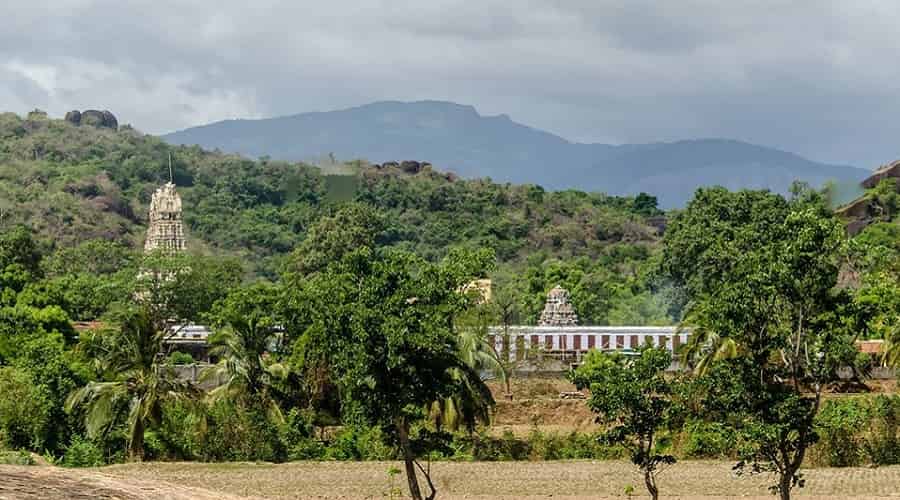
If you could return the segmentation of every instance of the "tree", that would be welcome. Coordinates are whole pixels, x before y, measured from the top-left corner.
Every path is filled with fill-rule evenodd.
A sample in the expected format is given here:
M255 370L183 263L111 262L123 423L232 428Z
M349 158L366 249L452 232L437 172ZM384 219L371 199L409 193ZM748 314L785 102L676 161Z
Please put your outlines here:
M40 265L42 256L37 244L33 238L30 230L22 226L20 226L0 234L0 270L9 266L16 265L35 278L40 277L41 273Z
M514 347L510 344L511 340L509 329L520 321L520 304L521 298L512 285L501 286L497 287L492 300L485 305L493 312L492 324L502 327L502 343L504 347L498 352L495 343L489 343L490 353L494 359L495 372L500 376L505 388L505 395L506 399L512 399L511 381L517 361L511 354L510 350ZM520 350L525 350L524 341L521 346L515 346L518 356L525 355Z
M291 255L287 268L288 273L298 279L315 272L324 270L331 261L338 260L346 253L361 247L375 248L378 235L386 228L386 221L383 215L372 207L362 204L357 203L344 206L332 216L323 217L310 229L306 238Z
M431 264L403 251L379 253L364 247L349 253L322 272L311 277L293 304L302 305L308 321L302 336L304 345L318 349L326 356L340 391L343 419L381 427L398 447L404 461L410 494L417 500L423 499L416 473L417 468L424 474L431 491L427 498L434 498L436 490L428 472L419 464L410 435L412 424L422 419L424 406L454 394L459 387L453 371L468 373L472 370L459 356L454 318L468 306L468 296L457 291L466 283L479 276L492 260L490 253L453 251L440 264Z
M0 234L0 305L14 303L16 296L27 284L37 281L41 276L40 264L42 256L29 230L23 227L18 227Z
M99 349L96 359L100 371L104 374L104 381L93 381L71 393L66 402L66 411L71 413L77 408L84 408L85 426L90 438L108 434L117 424L124 423L126 427L126 451L131 460L142 461L144 453L144 431L161 422L164 402L177 400L189 401L195 398L199 392L189 383L179 378L172 367L159 355L167 332L156 329L148 309L141 307L128 307L115 313L109 320L110 324L116 325L115 329L95 334L107 337L96 339Z
M216 303L210 315L216 332L210 339L210 355L219 358L219 362L204 371L202 378L225 382L210 393L213 398L224 396L237 400L248 398L264 407L270 419L281 424L284 419L273 389L275 382L287 376L285 367L273 359L272 354L278 349L281 325L277 316L279 291L274 285L258 284L245 288L233 289L226 298Z
M179 255L171 255L161 252L155 252L143 258L140 270L135 277L133 287L133 296L140 301L155 329L161 331L200 320L204 314L211 310L215 302L225 297L229 291L239 285L243 270L235 259L218 259L187 254Z
M445 429L455 431L464 427L469 433L473 432L478 422L489 422L494 399L479 374L483 371L489 370L501 374L502 379L507 380L505 367L494 345L489 341L484 304L478 304L466 313L456 318L458 335L457 342L458 356L469 369L452 368L451 373L457 388L455 392L444 398L428 405L427 409L438 430Z
M671 354L664 348L647 347L638 348L636 356L627 356L619 352L608 353L594 350L587 355L582 365L570 373L570 378L579 390L589 388L591 395L587 405L598 415L597 422L607 427L601 439L608 443L622 446L630 453L632 462L642 471L648 492L654 500L658 499L657 477L666 467L675 463L675 457L658 452L659 443L656 438L659 431L665 427L670 417L672 388L664 372L671 364Z
M751 446L742 449L738 469L753 472L774 472L778 478L773 490L787 500L793 487L804 485L798 472L808 447L818 439L812 423L820 405L823 384L834 379L838 366L849 363L855 334L848 292L836 288L840 257L844 253L845 238L842 226L832 217L821 198L810 192L797 193L791 201L765 191L729 192L722 188L700 189L685 211L674 219L665 236L662 264L665 274L684 290L689 300L683 323L694 330L688 361L698 367L710 366L712 360L732 359L734 366L754 372L747 378L746 395L733 410L743 415L740 429ZM739 358L748 358L750 363L737 363Z

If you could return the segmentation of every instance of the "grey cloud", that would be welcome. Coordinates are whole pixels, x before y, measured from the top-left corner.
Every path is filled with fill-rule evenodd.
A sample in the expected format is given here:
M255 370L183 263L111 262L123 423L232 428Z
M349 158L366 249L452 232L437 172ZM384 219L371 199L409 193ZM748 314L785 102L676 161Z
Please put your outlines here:
M164 132L226 117L277 115L350 106L381 99L445 99L473 105L485 114L508 113L513 119L578 141L641 142L700 137L730 137L778 147L820 160L870 166L898 157L896 117L900 114L900 67L895 64L900 52L895 33L900 7L896 2L657 0L507 0L402 2L386 1L151 1L61 0L54 2L7 0L0 8L6 27L0 34L0 108L22 112L39 104L60 115L70 108L104 106L148 132ZM17 87L8 78L15 67Z

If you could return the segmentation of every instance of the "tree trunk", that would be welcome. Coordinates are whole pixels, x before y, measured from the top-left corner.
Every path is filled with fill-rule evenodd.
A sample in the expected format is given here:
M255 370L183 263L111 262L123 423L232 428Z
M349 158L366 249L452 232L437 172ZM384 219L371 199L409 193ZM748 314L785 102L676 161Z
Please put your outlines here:
M644 472L645 484L652 500L658 500L658 489L652 474L649 470Z
M411 498L414 500L423 500L419 486L414 463L415 458L412 452L409 440L409 425L404 419L400 419L396 424L400 445L401 451L404 461L407 480Z
M783 474L779 482L779 498L782 500L790 500L790 496L792 479L793 473Z
M144 454L144 428L143 421L138 418L131 439L131 445L129 451L129 459L133 462L142 462Z

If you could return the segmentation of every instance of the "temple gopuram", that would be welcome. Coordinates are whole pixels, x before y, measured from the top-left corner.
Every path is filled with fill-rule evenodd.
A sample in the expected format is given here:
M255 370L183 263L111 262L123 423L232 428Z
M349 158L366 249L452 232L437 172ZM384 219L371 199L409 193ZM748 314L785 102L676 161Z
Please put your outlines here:
M149 222L147 234L144 246L145 253L149 253L160 249L168 253L178 253L184 251L186 247L182 218L182 202L173 182L169 182L157 189L152 196L149 213Z
M578 318L569 300L570 296L568 290L557 285L548 293L544 308L538 322L538 326L569 326L578 324Z

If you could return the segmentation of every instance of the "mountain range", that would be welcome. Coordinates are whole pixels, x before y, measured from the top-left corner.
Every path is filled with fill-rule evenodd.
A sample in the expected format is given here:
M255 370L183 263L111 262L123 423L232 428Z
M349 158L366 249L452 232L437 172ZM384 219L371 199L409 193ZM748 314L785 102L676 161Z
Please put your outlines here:
M702 139L642 144L615 145L571 142L557 135L517 123L507 115L483 116L472 106L440 101L397 102L385 101L336 111L304 113L274 118L226 120L166 134L161 138L170 143L194 145L255 157L268 156L275 159L313 161L331 155L342 160L363 159L376 163L403 160L426 160L439 169L467 177L489 177L496 181L538 184L549 189L576 189L626 195L648 192L657 196L662 208L682 207L700 186L721 185L731 189L765 188L784 193L795 179L819 186L829 181L853 186L870 172L856 167L815 162L792 153L739 141L724 139Z

